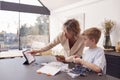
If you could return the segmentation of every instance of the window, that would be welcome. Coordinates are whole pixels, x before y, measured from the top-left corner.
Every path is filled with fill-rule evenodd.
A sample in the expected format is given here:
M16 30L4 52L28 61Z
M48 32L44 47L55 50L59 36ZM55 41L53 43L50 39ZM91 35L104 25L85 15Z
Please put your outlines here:
M21 45L23 48L27 48L31 47L33 43L37 42L42 43L48 43L49 39L49 16L47 15L34 14L28 13L20 13L20 37Z
M49 16L47 15L36 14L30 13L22 13L22 11L19 15L19 12L7 11L0 11L0 19L1 17L0 22L0 41L1 51L3 51L12 49L16 49L31 48L32 43L36 42L47 43L49 42Z
M0 11L0 37L1 41L0 39L1 52L2 51L10 49L14 49L18 48L19 44L18 46L18 35L17 31L19 30L18 27L18 23L19 25L18 19L19 17L18 12L6 11Z
M11 51L11 50L16 51L18 51L15 49L17 49L32 48L33 43L37 42L38 43L48 43L49 41L49 19L50 11L42 6L40 4L38 0L0 0L0 53L2 50L3 54L5 50L8 54L8 50ZM38 47L38 44L34 44L37 45ZM18 4L19 2L20 4L20 5ZM7 8L6 6L7 4Z

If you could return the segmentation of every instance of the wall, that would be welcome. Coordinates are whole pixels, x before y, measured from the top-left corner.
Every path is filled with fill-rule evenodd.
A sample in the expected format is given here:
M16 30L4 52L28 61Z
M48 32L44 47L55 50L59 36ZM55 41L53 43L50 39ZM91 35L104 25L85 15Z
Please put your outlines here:
M62 24L66 21L68 17L77 15L78 16L82 13L86 14L85 15L85 29L91 27L96 26L100 28L102 28L101 25L105 18L106 19L110 19L116 22L116 26L112 32L111 33L112 46L115 46L118 41L120 41L120 14L119 16L120 12L120 8L119 10L120 7L119 2L120 4L120 0L90 0L92 1L86 0L86 2L77 3L69 6L64 7L60 9L52 11L52 13L50 17L50 40L53 40L62 29L60 28L62 28ZM100 46L104 45L103 44L103 33L102 36L98 44Z

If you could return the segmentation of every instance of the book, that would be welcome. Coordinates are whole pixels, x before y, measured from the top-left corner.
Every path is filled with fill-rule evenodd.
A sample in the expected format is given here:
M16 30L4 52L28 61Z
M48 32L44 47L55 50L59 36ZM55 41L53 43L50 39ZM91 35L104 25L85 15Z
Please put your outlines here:
M52 62L48 63L48 64L41 67L41 68L36 71L38 73L42 73L46 74L50 76L53 76L58 73L61 69L63 64L60 62Z

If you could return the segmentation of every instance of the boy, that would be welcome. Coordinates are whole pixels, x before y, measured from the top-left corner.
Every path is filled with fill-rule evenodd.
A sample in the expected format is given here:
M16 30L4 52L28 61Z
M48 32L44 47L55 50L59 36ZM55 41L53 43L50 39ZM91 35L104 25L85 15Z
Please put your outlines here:
M89 69L95 72L100 73L104 73L105 75L106 71L106 61L104 53L104 50L101 48L97 46L97 44L101 35L101 31L99 29L95 28L90 28L88 29L83 32L83 36L85 40L84 43L86 47L89 47L89 49L84 52L86 53L83 53L82 58L82 59L78 57L74 57L73 60L73 62L80 64Z

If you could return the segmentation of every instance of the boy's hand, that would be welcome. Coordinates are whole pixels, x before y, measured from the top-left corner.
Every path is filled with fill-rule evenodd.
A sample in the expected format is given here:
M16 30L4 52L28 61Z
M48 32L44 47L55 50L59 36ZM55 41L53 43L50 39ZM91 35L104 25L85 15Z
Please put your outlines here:
M82 59L77 57L78 58L74 58L73 61L75 63L81 63Z
M64 62L65 62L65 57L62 55L57 55L55 56L57 60L57 61Z

